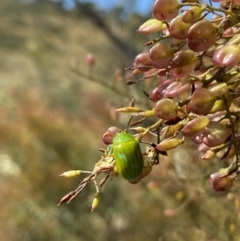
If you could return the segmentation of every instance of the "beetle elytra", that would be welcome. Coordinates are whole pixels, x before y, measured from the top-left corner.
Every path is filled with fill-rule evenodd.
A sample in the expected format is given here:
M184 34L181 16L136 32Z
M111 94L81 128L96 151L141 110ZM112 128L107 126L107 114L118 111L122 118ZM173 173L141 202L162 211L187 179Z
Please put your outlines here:
M125 179L129 181L133 181L141 175L143 168L144 160L143 162L143 157L141 151L139 142L130 134L124 131L119 133L113 138L113 154L119 174Z

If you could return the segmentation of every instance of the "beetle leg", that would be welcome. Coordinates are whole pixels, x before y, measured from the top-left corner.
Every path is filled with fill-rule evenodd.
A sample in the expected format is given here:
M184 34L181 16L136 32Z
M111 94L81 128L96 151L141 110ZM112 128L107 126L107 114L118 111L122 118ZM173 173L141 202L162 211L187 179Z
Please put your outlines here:
M102 148L97 149L101 152L106 153L106 150Z
M129 126L133 126L138 125L143 122L146 118L147 117L144 117L140 119L133 122L129 123Z

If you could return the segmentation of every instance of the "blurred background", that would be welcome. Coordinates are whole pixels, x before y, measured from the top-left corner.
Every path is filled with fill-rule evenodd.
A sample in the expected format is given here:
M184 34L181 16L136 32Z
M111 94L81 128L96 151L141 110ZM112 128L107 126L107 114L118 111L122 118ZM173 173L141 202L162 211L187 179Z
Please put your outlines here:
M80 196L68 205L56 206L63 195L76 188L80 179L64 179L58 175L70 169L92 170L101 155L97 148L105 147L101 139L102 134L111 126L124 127L128 121L115 113L115 109L127 105L143 86L129 87L124 84L124 78L128 75L124 71L124 67L131 67L135 55L144 49L144 43L150 38L138 34L137 29L146 19L150 18L153 0L137 1L132 0L118 1L80 1L68 0L60 1L34 0L0 0L0 116L0 241L76 240L121 241L176 241L200 240L217 241L240 240L240 198L237 184L229 193L217 193L211 190L208 178L210 174L224 165L217 160L209 162L199 160L199 155L190 142L170 153L170 158L163 158L160 164L154 168L153 172L138 184L133 185L120 178L107 183L102 195L100 204L94 212L90 212L95 190L94 185L88 185ZM96 60L94 65L86 64L86 57L91 52Z

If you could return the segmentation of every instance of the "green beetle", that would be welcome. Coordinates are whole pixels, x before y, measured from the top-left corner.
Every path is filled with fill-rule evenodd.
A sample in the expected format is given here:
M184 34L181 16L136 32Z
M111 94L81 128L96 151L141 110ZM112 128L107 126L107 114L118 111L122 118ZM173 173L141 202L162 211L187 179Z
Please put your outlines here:
M112 147L113 149L113 154L119 174L125 179L129 181L132 181L138 178L141 174L143 169L144 163L143 157L141 151L139 142L130 134L124 131L119 133L113 138L113 143Z

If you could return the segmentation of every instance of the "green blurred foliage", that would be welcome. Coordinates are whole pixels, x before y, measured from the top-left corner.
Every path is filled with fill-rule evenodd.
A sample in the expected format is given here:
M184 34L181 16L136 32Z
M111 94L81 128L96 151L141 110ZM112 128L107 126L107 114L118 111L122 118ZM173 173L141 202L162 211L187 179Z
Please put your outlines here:
M1 0L0 45L1 52L0 61L0 174L0 240L5 241L69 240L130 241L154 240L165 241L186 241L190 240L205 241L227 241L240 239L239 225L240 201L237 183L230 193L216 193L210 189L208 178L210 173L218 168L218 160L209 162L199 161L199 157L191 144L187 144L171 153L170 158L163 158L150 175L136 185L130 184L119 177L108 183L103 192L99 206L92 214L90 210L95 191L93 185L89 184L76 200L67 205L56 207L61 197L78 185L79 178L68 180L58 177L62 172L72 169L92 170L95 163L102 157L97 147L104 147L101 141L101 135L111 124L123 127L127 120L122 121L122 126L117 121L116 117L112 112L110 102L119 107L131 100L118 95L72 73L70 69L73 65L87 72L91 70L85 65L85 53L93 52L97 61L91 73L108 81L115 81L114 72L116 67L128 66L131 61L132 53L124 53L106 34L103 30L77 11L66 13L54 4L40 2L25 5L13 0L6 1ZM133 13L128 26L135 26L143 20ZM132 27L125 36L131 36ZM109 14L106 19L112 18ZM125 91L131 91L126 87Z

